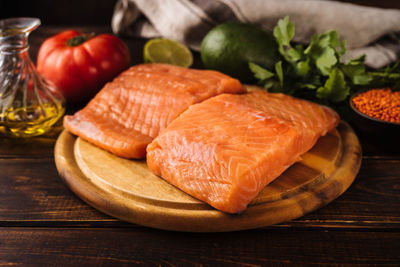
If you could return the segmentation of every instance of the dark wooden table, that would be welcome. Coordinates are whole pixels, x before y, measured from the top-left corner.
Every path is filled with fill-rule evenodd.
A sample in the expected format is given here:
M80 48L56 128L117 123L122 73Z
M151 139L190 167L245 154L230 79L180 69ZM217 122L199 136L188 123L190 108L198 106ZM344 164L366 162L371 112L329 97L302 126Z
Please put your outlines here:
M400 266L400 152L390 144L375 144L375 139L361 137L363 156L361 169L354 183L342 196L326 206L308 215L290 222L254 230L225 233L187 233L163 231L123 222L99 212L79 199L63 184L56 170L53 155L54 144L61 126L45 136L24 140L13 140L1 137L0 146L0 266L63 266L156 265L167 266L208 265L253 266L308 266L319 265L334 266L343 265L358 266L375 265ZM31 36L31 54L34 59L42 40L64 29L59 27L40 26ZM124 39L132 52L132 65L141 62L142 48L145 40L135 39ZM85 28L99 32L110 32L109 28ZM80 107L68 106L68 113Z

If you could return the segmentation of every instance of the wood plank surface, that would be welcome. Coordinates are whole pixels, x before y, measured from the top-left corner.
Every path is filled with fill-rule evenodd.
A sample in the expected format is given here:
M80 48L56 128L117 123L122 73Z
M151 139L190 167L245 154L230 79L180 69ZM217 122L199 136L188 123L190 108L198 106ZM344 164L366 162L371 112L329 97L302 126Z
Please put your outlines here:
M171 232L148 229L120 229L108 228L91 229L11 228L6 227L0 231L0 265L47 266L113 266L141 265L146 266L287 266L373 266L377 265L386 266L397 266L400 261L400 232L391 233L383 232L344 231L329 230L321 231L266 229L231 233L212 233L204 234Z
M111 226L122 227L134 227L97 211L79 199L62 183L55 167L54 158L0 158L0 185L0 226L36 226L41 224L50 226L99 227ZM274 227L305 228L351 228L360 229L365 228L374 229L400 229L400 188L399 184L400 170L400 159L386 159L371 157L363 159L360 171L355 181L345 193L333 202L321 209L289 223L279 225Z

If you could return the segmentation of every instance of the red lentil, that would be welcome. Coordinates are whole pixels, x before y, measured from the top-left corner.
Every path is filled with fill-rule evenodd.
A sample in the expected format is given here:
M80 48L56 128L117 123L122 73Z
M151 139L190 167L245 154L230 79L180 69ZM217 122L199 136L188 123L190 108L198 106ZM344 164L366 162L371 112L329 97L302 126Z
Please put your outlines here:
M392 92L392 90L387 88L380 89L373 89L359 94L352 99L353 105L361 112L371 117L385 121L393 123L400 123L400 91Z

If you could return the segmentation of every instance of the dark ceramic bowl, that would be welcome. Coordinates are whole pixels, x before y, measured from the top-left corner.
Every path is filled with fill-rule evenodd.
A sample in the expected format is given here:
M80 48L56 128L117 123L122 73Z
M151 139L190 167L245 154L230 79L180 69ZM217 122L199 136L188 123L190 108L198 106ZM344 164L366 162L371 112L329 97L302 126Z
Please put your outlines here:
M378 144L383 144L392 148L393 149L400 149L400 123L393 123L374 118L367 115L359 111L354 105L352 100L359 94L366 91L360 91L352 96L349 101L349 105L351 110L351 123L352 125L360 136L369 140L374 140Z

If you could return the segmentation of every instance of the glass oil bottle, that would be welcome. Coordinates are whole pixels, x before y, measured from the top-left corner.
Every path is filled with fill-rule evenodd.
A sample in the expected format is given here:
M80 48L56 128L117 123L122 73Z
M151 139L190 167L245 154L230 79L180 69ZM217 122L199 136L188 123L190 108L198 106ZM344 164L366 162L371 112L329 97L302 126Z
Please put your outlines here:
M61 118L65 111L65 102L63 97L60 92L40 75L37 71L35 66L32 62L29 55L28 35L40 25L40 20L35 18L10 18L0 20L0 133L6 135L16 137L28 137L40 135L46 132Z

